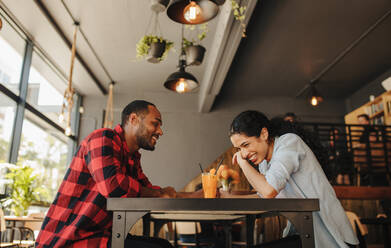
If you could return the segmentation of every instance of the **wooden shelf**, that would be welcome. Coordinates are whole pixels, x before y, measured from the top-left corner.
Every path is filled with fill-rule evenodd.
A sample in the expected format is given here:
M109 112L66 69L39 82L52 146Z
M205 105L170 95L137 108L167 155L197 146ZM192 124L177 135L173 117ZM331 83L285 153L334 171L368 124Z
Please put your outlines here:
M383 115L384 114L384 110L381 110L375 113L368 117L371 119L373 119L379 116L379 115Z
M391 90L378 96L372 101L370 101L360 107L345 115L345 124L358 124L357 116L364 114L368 114L371 122L377 122L373 124L380 125L391 125Z

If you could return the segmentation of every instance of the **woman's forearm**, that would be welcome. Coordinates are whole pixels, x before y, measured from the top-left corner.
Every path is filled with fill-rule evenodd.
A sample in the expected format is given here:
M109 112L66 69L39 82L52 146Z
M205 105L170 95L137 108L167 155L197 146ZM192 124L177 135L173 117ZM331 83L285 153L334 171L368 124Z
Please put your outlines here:
M261 194L262 198L275 198L278 194L276 190L267 182L265 176L257 171L257 170L248 163L244 163L240 166L244 174L249 182L255 190Z

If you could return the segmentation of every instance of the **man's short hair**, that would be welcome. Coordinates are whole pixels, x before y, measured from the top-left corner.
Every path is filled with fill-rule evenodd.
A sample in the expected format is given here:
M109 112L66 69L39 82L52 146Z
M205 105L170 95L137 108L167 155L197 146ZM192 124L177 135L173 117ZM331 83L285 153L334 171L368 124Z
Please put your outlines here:
M152 106L156 107L154 104L147 101L141 100L136 100L129 103L122 111L122 115L121 124L123 127L126 123L130 114L132 113L136 113L138 115L142 114L143 115L149 114L148 113L149 111L148 106Z
M357 118L361 118L361 117L366 119L368 122L370 120L369 116L366 114L361 114L357 116Z

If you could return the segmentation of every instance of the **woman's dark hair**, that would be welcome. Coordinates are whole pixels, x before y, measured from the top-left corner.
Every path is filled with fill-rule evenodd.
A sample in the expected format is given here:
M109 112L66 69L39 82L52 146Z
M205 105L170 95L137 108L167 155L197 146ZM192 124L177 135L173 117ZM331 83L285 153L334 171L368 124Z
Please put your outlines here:
M135 100L128 104L122 111L121 125L123 126L126 124L128 117L131 113L136 113L137 115L144 114L148 114L149 110L148 111L148 106L155 106L154 104L147 101L141 100Z
M309 131L305 129L298 123L286 121L281 117L275 117L269 121L267 117L261 112L252 110L248 110L241 113L235 117L231 125L229 136L236 134L244 134L249 137L253 137L254 136L259 137L261 131L264 127L268 130L269 134L269 140L272 140L274 137L283 135L287 133L293 133L297 135L308 145L315 155L324 170L328 165L328 152L326 148L322 145L318 136L316 133Z
M230 129L229 136L236 134L244 134L249 137L259 137L260 134L263 128L267 129L269 133L269 140L275 137L275 136L271 127L270 122L266 116L262 113L258 111L252 110L248 110L241 113L235 117L231 125Z

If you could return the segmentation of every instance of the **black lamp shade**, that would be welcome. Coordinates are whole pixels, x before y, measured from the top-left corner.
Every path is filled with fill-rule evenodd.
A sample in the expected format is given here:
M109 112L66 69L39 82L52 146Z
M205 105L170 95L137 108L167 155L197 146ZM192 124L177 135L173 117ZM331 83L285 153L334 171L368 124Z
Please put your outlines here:
M175 72L170 75L169 76L165 82L164 85L167 89L180 93L185 93L190 92L197 88L199 85L197 80L192 74L185 72L184 68L182 67L179 71Z
M215 17L218 13L220 4L226 2L221 0L182 0L172 0L172 2L169 6L167 10L167 14L169 18L176 22L184 24L199 24L207 22ZM199 15L195 19L191 21L185 18L184 12L185 8L192 2L198 6L200 10Z
M309 97L310 102L312 106L318 106L323 100L323 98L316 89L315 86L311 85Z

